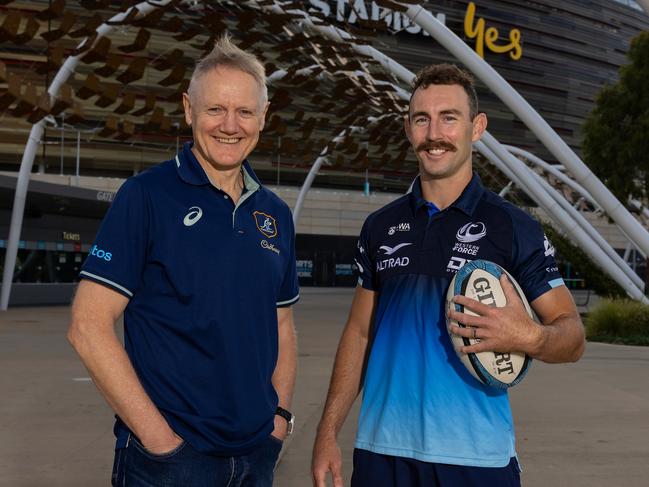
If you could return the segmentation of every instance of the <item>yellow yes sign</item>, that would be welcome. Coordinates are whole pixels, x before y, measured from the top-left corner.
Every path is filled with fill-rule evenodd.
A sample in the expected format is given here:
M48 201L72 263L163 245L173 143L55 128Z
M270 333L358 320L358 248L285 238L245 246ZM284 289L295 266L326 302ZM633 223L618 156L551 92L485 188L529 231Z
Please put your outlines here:
M486 45L487 49L495 53L505 53L509 52L509 56L514 60L520 59L522 55L521 38L520 30L516 29L512 29L509 34L510 43L505 45L497 45L496 43L499 37L499 33L497 29L493 27L485 28L485 20L481 17L475 23L475 12L476 8L474 3L470 2L467 9L464 21L464 29L465 35L471 39L476 39L476 44L475 49L477 54L484 59L484 46Z

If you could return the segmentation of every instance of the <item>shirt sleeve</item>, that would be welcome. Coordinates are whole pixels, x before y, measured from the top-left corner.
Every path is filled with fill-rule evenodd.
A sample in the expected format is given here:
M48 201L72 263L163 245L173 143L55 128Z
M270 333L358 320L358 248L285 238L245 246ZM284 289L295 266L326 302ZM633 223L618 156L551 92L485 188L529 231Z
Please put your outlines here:
M295 231L292 217L289 210L286 217L289 222L289 227L290 237L289 248L290 254L281 286L276 305L278 307L287 307L292 305L299 300L299 287L296 266L295 237Z
M80 278L88 279L106 286L130 298L134 295L140 284L146 258L149 226L149 215L146 195L138 180L131 178L122 185L103 220L94 242L80 272Z
M535 299L553 288L565 285L554 257L556 251L545 234L540 223L521 211L522 215L514 215L514 223L512 255L513 259L513 275L520 285L529 302Z
M373 291L376 290L376 286L374 268L375 268L370 256L371 250L369 234L370 230L369 217L364 223L359 238L355 255L355 262L358 269L358 285L362 286L365 289Z

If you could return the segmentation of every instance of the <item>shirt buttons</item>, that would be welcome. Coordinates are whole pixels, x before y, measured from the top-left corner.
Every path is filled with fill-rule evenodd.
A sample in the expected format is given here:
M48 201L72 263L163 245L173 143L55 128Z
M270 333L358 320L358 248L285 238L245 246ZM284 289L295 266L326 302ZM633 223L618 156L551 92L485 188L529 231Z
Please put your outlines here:
M224 199L228 199L228 196L226 195L224 195Z

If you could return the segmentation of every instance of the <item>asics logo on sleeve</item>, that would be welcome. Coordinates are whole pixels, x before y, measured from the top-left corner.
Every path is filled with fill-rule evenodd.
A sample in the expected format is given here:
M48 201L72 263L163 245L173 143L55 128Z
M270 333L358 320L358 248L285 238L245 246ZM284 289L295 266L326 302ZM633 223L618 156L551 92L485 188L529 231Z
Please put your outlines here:
M392 248L386 245L380 246L380 250L384 251L385 255L391 255L398 251L400 249L406 246L412 245L412 243L401 243Z
M193 225L198 222L201 218L203 213L201 207L194 206L189 209L189 213L185 216L183 220L183 224L188 227Z

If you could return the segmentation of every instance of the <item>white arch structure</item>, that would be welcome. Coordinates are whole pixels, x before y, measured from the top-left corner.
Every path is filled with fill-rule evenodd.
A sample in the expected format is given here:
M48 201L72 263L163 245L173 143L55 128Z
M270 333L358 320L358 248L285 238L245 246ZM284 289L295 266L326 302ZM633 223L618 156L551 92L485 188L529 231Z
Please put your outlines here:
M528 103L492 68L460 39L421 6L409 6L406 13L413 22L417 23L460 60L494 92L537 136L551 152L575 174L582 176L577 178L588 190L573 181L571 187L590 198L596 206L604 208L626 235L632 235L631 241L646 254L649 247L649 234ZM529 194L576 242L580 243L594 261L600 263L606 272L623 287L632 298L649 303L644 294L644 283L608 243L595 230L592 225L544 180L503 148L490 134L486 133L483 141L488 139L490 148L483 142L476 143L476 148ZM389 57L369 46L354 44L352 36L332 26L317 25L312 22L307 13L301 10L289 9L290 13L298 13L303 18L295 21L333 40L352 42L352 48L361 54L370 56L406 83L410 83L414 77L413 73ZM306 194L323 160L319 157L314 164L301 190L300 195ZM304 199L298 199L294 211L299 215ZM281 9L276 6L259 7L280 13ZM599 195L597 199L591 196L591 192ZM403 98L403 90L397 94Z
M642 7L645 13L649 16L649 0L636 0L638 4Z
M586 166L535 110L492 68L452 32L419 5L404 5L408 17L431 35L489 87L535 134L548 150L572 172L580 185L567 183L606 211L633 243L645 255L649 255L649 234ZM644 284L640 279L580 214L544 180L511 154L489 134L485 133L484 139L476 144L476 148L522 188L561 225L573 239L581 244L585 251L635 299L649 302L643 293ZM7 310L21 228L28 183L35 154L43 132L44 119L32 126L21 163L15 195L0 298L0 310ZM357 45L351 35L332 26L316 25L303 10L292 9L284 10L278 5L262 5L254 1L245 2L263 11L299 13L301 18L292 20L337 42L349 42L356 52L371 57L407 84L415 75L392 59L367 45ZM171 0L142 2L115 16L98 28L94 42L106 35L134 9L142 16L168 4ZM62 85L75 70L81 54L67 59L48 88L48 92L53 100ZM307 191L326 155L326 148L316 160L302 189L296 205L294 218L296 222ZM396 86L395 92L402 98L408 95ZM87 37L79 46L88 41Z
M649 255L649 233L640 224L591 171L522 96L515 90L487 63L481 58L467 45L433 16L419 5L415 6L409 5L406 13L409 18L428 32L441 44L488 86L537 137L552 154L571 171L577 181L593 195L604 210L624 231L631 240L645 255Z
M21 162L15 193L8 241L3 272L2 288L0 294L0 311L6 311L8 306L22 223L30 175L36 152L41 141L44 129L45 119L43 119L32 126ZM161 0L159 1L145 1L131 7L124 12L117 14L97 28L97 34L93 41L95 43L115 29L117 23L121 22L136 8L140 16L145 15L160 7L167 5L172 0ZM58 95L60 88L74 72L83 54L82 53L68 57L57 73L48 89L50 99L54 100ZM90 40L88 36L78 45L79 49Z

